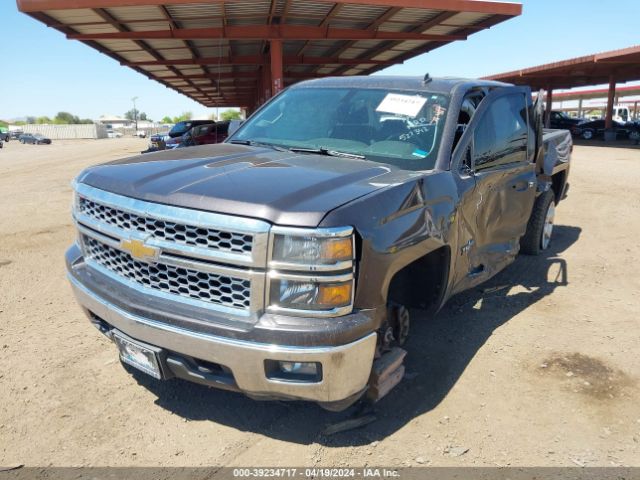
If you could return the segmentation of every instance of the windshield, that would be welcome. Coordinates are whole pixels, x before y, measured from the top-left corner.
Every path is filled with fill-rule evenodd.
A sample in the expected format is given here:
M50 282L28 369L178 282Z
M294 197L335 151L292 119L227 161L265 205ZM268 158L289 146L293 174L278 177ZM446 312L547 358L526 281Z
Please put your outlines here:
M434 168L448 105L448 96L422 91L399 91L380 89L342 88L295 88L286 91L246 122L229 141L250 141L269 144L285 148L317 150L356 155L365 159L394 165L407 170L428 170Z

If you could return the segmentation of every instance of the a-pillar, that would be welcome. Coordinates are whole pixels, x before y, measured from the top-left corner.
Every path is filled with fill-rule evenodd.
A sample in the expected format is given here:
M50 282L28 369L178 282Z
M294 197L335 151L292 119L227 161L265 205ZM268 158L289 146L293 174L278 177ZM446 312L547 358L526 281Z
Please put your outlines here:
M284 83L283 78L283 53L282 40L278 39L274 39L270 41L270 55L271 77L271 94L274 96L278 94L283 88Z
M609 85L608 96L605 119L605 128L604 137L605 141L612 141L616 139L616 133L613 128L613 123L612 119L613 115L613 109L615 97L616 85L615 76L610 74L609 81Z
M551 113L553 100L553 89L549 85L546 90L546 107L544 121L544 128L550 128Z

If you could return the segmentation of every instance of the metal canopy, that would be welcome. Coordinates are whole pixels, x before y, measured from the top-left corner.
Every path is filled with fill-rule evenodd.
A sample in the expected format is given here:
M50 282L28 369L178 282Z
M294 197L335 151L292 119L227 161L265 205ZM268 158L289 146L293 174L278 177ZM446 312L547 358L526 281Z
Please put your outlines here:
M608 94L608 89L601 88L599 89L595 89L576 91L570 91L557 93L553 96L555 101L586 100L606 98ZM640 85L634 85L636 86L631 86L616 88L616 97L620 98L630 96L635 96L640 95Z
M549 126L554 89L567 89L575 87L608 83L607 102L605 128L605 139L615 139L615 133L612 129L612 113L617 83L635 80L640 80L640 45L627 48L589 55L558 62L490 76L488 79L523 85L530 85L533 89L546 89L546 103L545 126Z
M594 54L567 60L490 76L486 78L511 83L529 85L535 89L567 89L575 87L609 83L612 76L617 83L635 80L640 80L640 45L624 49Z
M17 0L18 9L62 32L70 39L81 41L143 74L207 106L238 106L253 108L289 84L299 80L334 75L366 75L486 29L521 13L521 4L473 0L108 0Z

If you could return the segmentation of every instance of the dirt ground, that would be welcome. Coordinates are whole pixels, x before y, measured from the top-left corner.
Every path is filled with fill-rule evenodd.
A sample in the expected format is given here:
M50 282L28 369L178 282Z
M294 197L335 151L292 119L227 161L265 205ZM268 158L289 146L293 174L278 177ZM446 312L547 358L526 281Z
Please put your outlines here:
M366 427L330 436L322 434L327 425L345 419L348 413L332 414L308 403L257 403L238 394L217 391L179 381L159 382L129 373L119 364L115 348L91 326L75 303L65 277L63 253L75 236L70 217L71 179L85 166L141 151L147 142L137 139L112 139L92 141L56 141L52 146L32 146L9 142L0 154L0 465L54 466L203 466L407 466L411 465L640 466L640 278L638 274L640 225L640 149L591 147L575 147L569 198L559 206L553 247L542 257L522 257L488 284L454 298L435 319L429 320L414 310L406 379L375 408L377 420Z

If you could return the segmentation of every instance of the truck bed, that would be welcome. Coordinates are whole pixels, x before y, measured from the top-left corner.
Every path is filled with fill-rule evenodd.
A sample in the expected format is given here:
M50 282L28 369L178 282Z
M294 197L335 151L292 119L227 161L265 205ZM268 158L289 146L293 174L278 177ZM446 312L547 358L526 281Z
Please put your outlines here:
M566 170L569 166L570 156L573 146L571 133L567 130L557 129L543 129L544 159L543 174L551 176L561 171Z

